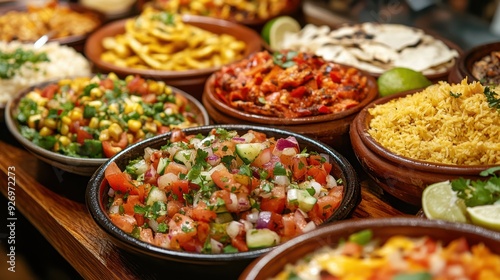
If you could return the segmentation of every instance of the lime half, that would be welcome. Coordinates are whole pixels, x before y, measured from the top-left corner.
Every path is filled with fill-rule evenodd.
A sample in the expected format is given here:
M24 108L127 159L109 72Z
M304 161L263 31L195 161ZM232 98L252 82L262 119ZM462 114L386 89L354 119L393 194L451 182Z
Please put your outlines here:
M396 67L389 70L383 73L377 80L377 82L380 96L385 96L405 91L427 87L433 83L424 75L420 72L407 68L400 67Z
M467 207L467 211L473 224L497 231L500 231L500 204L494 204L492 205L487 205L471 207Z
M422 204L423 210L427 218L444 220L454 222L458 222L467 223L468 221L466 213L466 207L464 201L457 197L456 193L452 190L450 181L445 181L429 185L428 187L424 189L422 197Z
M297 20L289 16L281 16L271 20L267 22L263 28L261 33L262 37L269 45L271 49L276 50L280 50L283 40L285 37L286 33L298 33L301 29L301 27Z

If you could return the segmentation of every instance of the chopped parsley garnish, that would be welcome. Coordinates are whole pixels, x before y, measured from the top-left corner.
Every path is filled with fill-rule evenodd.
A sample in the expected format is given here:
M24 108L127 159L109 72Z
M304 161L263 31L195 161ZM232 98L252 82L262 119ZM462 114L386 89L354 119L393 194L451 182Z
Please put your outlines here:
M490 108L494 108L495 109L500 110L500 98L497 97L497 93L489 87L485 87L484 89L484 93L486 97Z
M451 96L455 98L459 98L462 94L463 93L455 93L451 91L449 92Z
M457 196L465 201L466 206L471 207L483 205L488 205L493 204L500 201L500 178L494 173L500 169L500 167L494 167L481 172L480 176L492 176L486 180L473 180L461 178L451 181L451 185L453 190L457 192Z
M275 52L273 55L273 61L274 63L282 68L288 68L292 66L296 65L296 63L293 59L298 55L298 52L294 51L288 51L285 53L279 52Z
M49 62L50 60L45 52L36 53L31 50L24 50L19 48L12 52L9 53L0 51L0 79L9 79L16 75L16 73L21 67L27 63L35 64L42 62Z

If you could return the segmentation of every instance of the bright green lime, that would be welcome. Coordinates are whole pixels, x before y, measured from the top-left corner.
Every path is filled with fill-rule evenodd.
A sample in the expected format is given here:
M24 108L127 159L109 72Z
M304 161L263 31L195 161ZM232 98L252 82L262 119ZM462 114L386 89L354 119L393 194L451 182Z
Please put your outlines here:
M465 203L462 199L458 198L456 194L452 189L450 181L445 181L430 185L424 189L422 196L422 208L427 218L431 219L448 220L446 221L467 223L468 222Z
M408 68L397 67L384 72L377 80L377 82L380 96L385 96L409 90L417 89L427 87L433 83L424 75L422 73Z
M265 42L269 45L271 49L275 50L279 50L284 37L286 33L296 33L300 31L301 27L299 23L294 18L287 16L280 16L269 21L265 24L261 32L261 35Z
M494 204L492 205L487 205L471 207L467 207L467 211L473 224L497 231L500 231L500 204Z

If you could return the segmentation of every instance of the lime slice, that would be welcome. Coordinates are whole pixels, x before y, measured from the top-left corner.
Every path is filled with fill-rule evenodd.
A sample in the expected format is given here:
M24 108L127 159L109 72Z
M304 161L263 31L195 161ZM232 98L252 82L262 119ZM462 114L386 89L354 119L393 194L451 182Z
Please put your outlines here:
M473 224L497 231L500 231L500 204L494 204L492 205L487 205L471 207L467 207L467 211Z
M466 207L464 201L458 198L456 194L452 189L450 181L445 181L433 184L424 189L422 197L422 204L423 210L427 218L444 220L454 222L458 222L467 223L468 221L466 214Z
M383 73L377 80L377 82L380 96L385 96L405 91L427 87L433 83L424 75L420 72L407 68L400 67L396 67L389 70Z
M271 49L276 50L280 50L284 38L287 33L298 33L301 29L300 24L294 18L287 16L281 16L268 21L265 25L262 30L261 34L263 38L269 45Z

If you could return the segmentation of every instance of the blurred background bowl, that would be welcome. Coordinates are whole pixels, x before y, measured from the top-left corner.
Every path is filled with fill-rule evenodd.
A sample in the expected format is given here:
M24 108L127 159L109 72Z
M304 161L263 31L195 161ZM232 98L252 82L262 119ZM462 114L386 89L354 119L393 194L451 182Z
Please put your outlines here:
M61 154L42 148L26 138L21 134L19 122L17 121L16 117L21 99L36 88L42 88L53 83L57 83L58 80L53 80L32 86L23 90L14 98L8 102L5 111L5 121L7 127L17 141L18 141L29 151L39 159L53 166L65 171L76 174L86 176L91 176L99 166L108 160L108 158L81 158L73 157ZM178 89L172 87L173 93L186 97L190 109L196 116L196 121L202 125L209 125L209 118L207 113L202 104L193 97L186 93Z
M477 179L481 178L480 172L495 165L456 165L437 163L418 160L398 155L381 145L369 135L368 131L372 117L368 110L379 104L384 104L394 99L401 98L423 90L419 89L400 93L378 99L374 101L361 110L353 122L350 131L350 136L353 150L358 160L368 176L372 179L386 192L400 200L408 204L419 207L421 206L421 199L423 190L429 185L433 183L449 180L456 179L460 177L464 178Z
M350 235L359 231L369 229L373 231L373 239L379 239L382 243L389 238L398 235L417 238L427 236L435 240L442 241L444 246L450 242L457 239L464 238L470 246L482 243L495 254L500 254L500 233L473 226L468 224L455 223L411 217L397 217L395 218L386 218L343 221L333 224L327 225L293 239L251 263L238 278L241 280L263 280L270 279L275 276L284 269L287 264L292 264L303 258L308 254L327 246L335 246L344 240L347 240Z
M234 108L222 101L216 96L214 88L215 78L213 74L207 81L204 92L202 97L202 101L209 115L214 122L220 124L239 124L259 125L278 128L288 130L323 142L339 150L350 146L348 132L351 123L360 110L378 97L378 90L376 81L372 76L367 76L368 95L356 106L341 112L321 115L296 118L287 118L273 117L248 113Z
M212 67L204 69L200 69L179 71L170 71L150 69L137 69L117 66L111 63L102 60L101 55L104 51L102 44L103 38L125 33L125 23L130 19L124 19L109 23L92 34L88 39L85 46L85 54L95 65L96 71L105 73L109 72L113 72L122 77L131 74L138 74L146 78L150 78L164 81L171 86L176 87L192 95L200 101L205 82L210 75L221 67ZM228 34L246 43L246 49L243 55L245 57L261 49L261 38L255 31L242 25L224 20L201 16L184 15L182 20L186 23L217 34Z
M459 83L465 78L467 78L468 82L479 81L473 74L473 67L476 62L496 51L500 51L500 42L489 43L480 45L470 49L460 56L455 65L452 69L449 74L448 81L451 83Z
M131 146L121 152L100 167L94 174L89 182L86 193L86 202L89 210L94 220L111 238L119 247L129 252L143 256L148 256L155 260L176 262L176 266L182 267L183 264L198 264L197 270L208 275L214 274L227 279L235 279L252 260L274 249L268 248L236 253L204 254L171 250L155 246L137 239L126 233L114 225L107 214L108 194L109 187L104 176L105 170L113 161L123 170L129 161L143 155L145 147L160 148L170 139L170 133L167 134L151 138ZM355 172L350 163L336 151L321 143L301 135L277 129L264 127L244 125L217 125L183 129L185 135L198 134L207 135L213 128L220 128L237 131L240 135L252 130L265 133L267 137L284 138L294 135L301 147L305 147L309 151L314 151L327 154L334 165L331 173L335 178L341 178L345 185L344 197L339 207L325 223L346 219L360 202L360 186Z
M105 21L105 15L102 13L93 9L88 8L80 4L72 3L58 2L55 7L33 4L37 9L42 8L49 10L55 9L55 13L58 13L59 9L68 9L72 12L74 12L91 19L95 22L95 27L88 32L66 36L54 37L55 35L51 33L52 30L48 30L48 32L43 34L37 34L36 38L32 40L21 40L24 42L28 42L33 43L42 36L50 32L49 42L57 42L62 45L66 45L72 47L78 52L82 52L87 39L90 34L102 26ZM0 17L4 17L9 12L19 12L25 14L29 14L34 12L30 12L29 5L20 3L14 3L14 4L2 6L0 9ZM63 27L67 28L66 24L71 24L76 26L80 23L73 21L69 23L67 22L53 23L59 27ZM11 20L11 24L17 22L21 23L30 17L27 17L22 20L18 19L17 21Z

